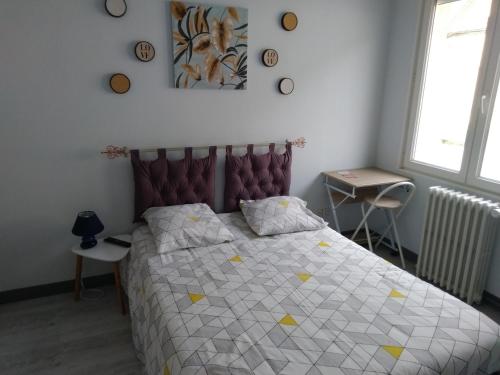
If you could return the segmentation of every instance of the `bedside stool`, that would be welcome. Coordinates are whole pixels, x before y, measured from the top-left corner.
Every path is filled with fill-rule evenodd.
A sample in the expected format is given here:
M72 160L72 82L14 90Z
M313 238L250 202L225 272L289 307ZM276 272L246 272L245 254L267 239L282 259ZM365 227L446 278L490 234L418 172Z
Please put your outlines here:
M85 250L80 248L79 244L72 247L71 251L76 255L75 295L75 301L79 301L80 297L81 283L81 278L83 258L85 258L112 263L112 265L115 281L115 286L122 314L125 315L127 310L122 292L121 284L119 263L128 253L130 249L104 242L103 239L99 239L98 243L95 247ZM131 242L131 235L125 234L123 235L111 236L122 240Z

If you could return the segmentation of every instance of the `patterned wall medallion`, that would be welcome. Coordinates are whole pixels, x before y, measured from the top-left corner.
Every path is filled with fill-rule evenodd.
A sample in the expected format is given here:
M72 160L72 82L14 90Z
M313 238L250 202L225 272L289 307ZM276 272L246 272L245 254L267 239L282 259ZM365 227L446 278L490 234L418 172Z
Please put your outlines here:
M155 56L155 50L152 44L146 41L139 41L135 46L135 52L136 56L140 61L147 62L151 61Z
M125 1L126 0L106 0L105 3L105 8L109 15L110 15L114 17L121 17L126 14L127 9L127 5Z
M287 31L292 31L297 27L298 23L298 19L295 13L291 12L287 12L283 14L281 21L282 27Z
M279 81L278 85L279 91L284 95L289 95L293 92L294 88L294 81L290 78L283 78Z
M248 9L228 6L212 6L204 4L194 4L176 1L172 1L170 5L172 24L174 78L175 88L195 88L234 89L239 90L247 88L247 50L248 28Z
M278 62L279 57L277 51L273 49L267 49L263 51L262 57L262 61L264 65L268 67L272 67L276 65Z
M116 73L111 76L110 81L110 86L113 91L118 94L123 94L129 91L131 84L129 78L124 74L120 73Z

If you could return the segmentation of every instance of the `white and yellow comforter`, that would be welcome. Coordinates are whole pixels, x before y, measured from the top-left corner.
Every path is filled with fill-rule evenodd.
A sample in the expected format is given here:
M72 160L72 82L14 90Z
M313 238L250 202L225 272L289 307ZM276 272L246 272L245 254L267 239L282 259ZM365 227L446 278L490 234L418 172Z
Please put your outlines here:
M219 215L239 240L211 247L176 251L158 256L151 233L145 225L134 232L128 276L128 290L135 345L148 375L169 374L305 374L310 375L399 374L483 374L500 370L500 327L490 319L465 303L401 270L329 229L263 238L256 238L246 226L240 214Z

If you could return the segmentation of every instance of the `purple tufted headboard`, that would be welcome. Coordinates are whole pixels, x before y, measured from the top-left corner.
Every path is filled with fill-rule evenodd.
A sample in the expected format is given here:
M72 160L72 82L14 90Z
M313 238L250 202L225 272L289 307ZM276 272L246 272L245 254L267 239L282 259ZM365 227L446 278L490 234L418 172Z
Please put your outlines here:
M281 154L274 153L275 144L270 144L268 153L261 155L257 155L253 154L253 145L248 145L246 154L242 156L233 156L231 145L226 148L224 207L224 212L230 212L239 210L239 200L260 199L272 196L288 195L291 178L292 148L291 143L287 143L285 153Z
M134 174L135 192L135 205L134 222L142 222L142 215L147 208L154 207L194 203L205 203L213 208L214 200L216 153L216 146L211 146L207 157L199 159L192 159L192 148L185 148L185 157L181 160L167 160L166 149L158 149L158 159L150 161L140 161L139 150L131 150L131 160Z

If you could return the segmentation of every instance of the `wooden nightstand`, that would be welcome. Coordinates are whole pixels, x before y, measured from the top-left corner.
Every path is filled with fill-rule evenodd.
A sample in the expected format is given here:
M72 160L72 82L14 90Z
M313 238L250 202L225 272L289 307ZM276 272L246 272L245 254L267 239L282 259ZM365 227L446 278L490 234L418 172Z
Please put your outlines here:
M75 301L79 301L80 297L81 283L81 278L83 258L85 258L112 263L116 290L121 309L123 315L125 315L127 311L126 305L123 296L121 285L121 280L119 263L128 253L130 249L104 242L103 239L99 239L98 243L95 247L85 250L80 248L79 244L72 247L71 251L76 255L75 295ZM113 237L130 242L131 240L131 235L126 234L122 235L113 236Z

